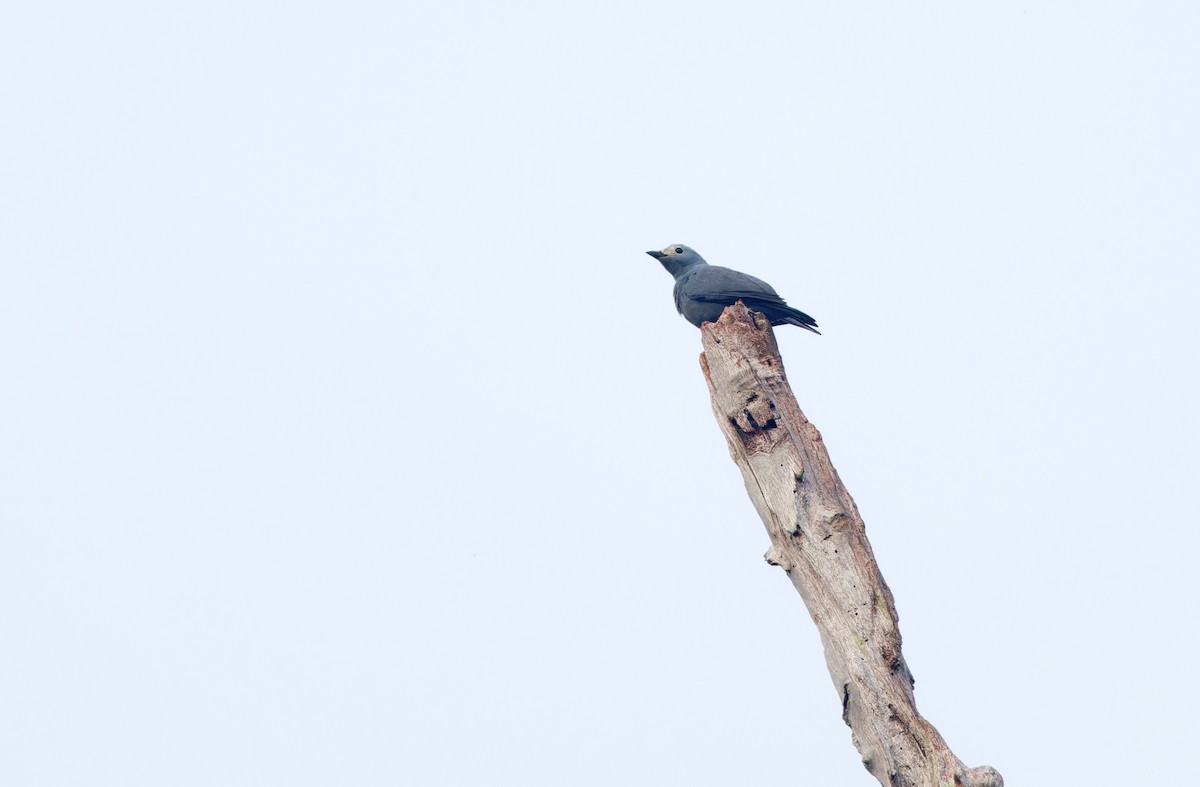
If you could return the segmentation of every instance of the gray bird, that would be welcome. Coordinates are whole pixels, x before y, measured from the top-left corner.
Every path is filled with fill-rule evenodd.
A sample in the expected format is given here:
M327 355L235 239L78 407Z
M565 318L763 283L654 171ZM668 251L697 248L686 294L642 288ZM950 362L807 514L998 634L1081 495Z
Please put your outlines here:
M819 334L816 321L810 316L788 305L769 284L753 276L723 267L710 265L696 252L688 246L679 244L646 253L658 260L675 279L674 298L678 312L688 321L698 327L704 322L716 322L725 308L740 299L752 310L765 314L772 325L791 324Z

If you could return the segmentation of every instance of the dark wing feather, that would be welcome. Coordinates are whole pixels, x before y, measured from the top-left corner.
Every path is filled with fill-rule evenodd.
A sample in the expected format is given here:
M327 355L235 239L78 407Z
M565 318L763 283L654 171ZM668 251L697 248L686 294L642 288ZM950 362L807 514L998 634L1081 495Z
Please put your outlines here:
M722 297L735 300L739 297L764 297L780 299L774 289L767 283L750 275L719 266L705 266L688 275L685 288L687 297L706 302L719 302Z
M687 280L684 294L693 301L729 305L741 299L750 309L764 313L773 325L791 324L816 332L817 323L811 316L788 305L769 284L747 274L716 266L709 266L698 271Z
M710 302L730 304L739 299L744 301L752 299L766 303L772 303L778 305L786 305L786 301L776 294L749 290L722 290L688 295L691 299L702 302Z

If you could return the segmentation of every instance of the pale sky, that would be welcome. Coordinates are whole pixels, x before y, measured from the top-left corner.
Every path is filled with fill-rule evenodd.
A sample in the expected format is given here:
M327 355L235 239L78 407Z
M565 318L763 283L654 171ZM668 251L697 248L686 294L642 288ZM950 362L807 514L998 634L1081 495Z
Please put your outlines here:
M1177 783L1197 739L1196 604L1200 248L1200 9L1193 3L462 3L9 3L0 10L0 362L0 784L18 787L345 785L874 785L853 747L815 630L784 574L761 560L768 543L713 419L698 363L700 333L673 312L670 277L643 251L686 242L711 261L758 275L819 321L824 335L778 329L791 384L858 505L897 606L919 708L967 765L991 764L1015 785Z

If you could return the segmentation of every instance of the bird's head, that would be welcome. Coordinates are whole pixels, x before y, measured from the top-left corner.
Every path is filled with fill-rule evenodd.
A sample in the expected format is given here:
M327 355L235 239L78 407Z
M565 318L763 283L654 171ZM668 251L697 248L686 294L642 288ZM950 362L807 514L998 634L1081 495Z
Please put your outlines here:
M693 266L706 264L706 262L698 253L688 246L680 244L675 244L658 251L648 251L647 254L658 260L673 275L677 276L682 272Z

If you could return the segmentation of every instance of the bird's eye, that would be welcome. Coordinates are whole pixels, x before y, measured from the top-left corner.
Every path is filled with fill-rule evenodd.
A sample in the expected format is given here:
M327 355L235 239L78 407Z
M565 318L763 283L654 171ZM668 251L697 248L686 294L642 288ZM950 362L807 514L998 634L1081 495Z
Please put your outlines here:
M683 248L681 247L676 247L674 250L676 254L682 254L683 252Z

